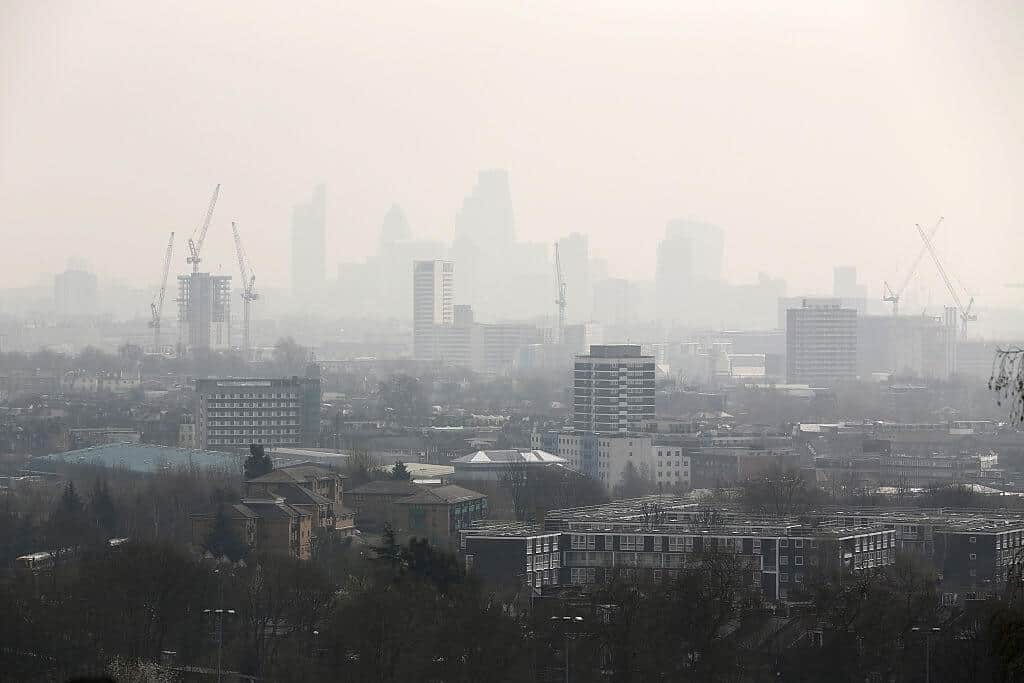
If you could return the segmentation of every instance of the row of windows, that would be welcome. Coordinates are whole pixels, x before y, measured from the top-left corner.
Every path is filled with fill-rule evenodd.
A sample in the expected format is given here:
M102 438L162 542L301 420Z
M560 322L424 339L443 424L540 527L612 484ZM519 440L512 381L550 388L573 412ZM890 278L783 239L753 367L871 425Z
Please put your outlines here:
M248 399L252 398L265 399L280 399L285 398L294 399L299 396L293 392L291 393L239 393L225 394L221 393L211 394L209 398L220 399Z

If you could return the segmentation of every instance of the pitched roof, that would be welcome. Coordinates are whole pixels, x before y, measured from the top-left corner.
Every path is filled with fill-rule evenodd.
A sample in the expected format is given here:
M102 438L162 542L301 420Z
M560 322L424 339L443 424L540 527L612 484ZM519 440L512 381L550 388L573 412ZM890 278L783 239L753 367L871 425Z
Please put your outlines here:
M380 480L369 482L346 493L350 495L413 495L422 491L422 487L410 481L402 480Z
M419 494L395 501L399 504L417 504L426 505L449 504L486 498L486 495L455 485L448 485L431 488L424 488Z
M457 467L494 465L522 463L528 465L538 465L563 464L567 462L565 458L540 450L521 451L508 449L510 450L480 450L453 460L452 463Z
M247 481L253 482L280 483L304 483L319 478L334 476L344 479L343 475L339 475L328 468L306 463L297 464L278 467L268 473Z

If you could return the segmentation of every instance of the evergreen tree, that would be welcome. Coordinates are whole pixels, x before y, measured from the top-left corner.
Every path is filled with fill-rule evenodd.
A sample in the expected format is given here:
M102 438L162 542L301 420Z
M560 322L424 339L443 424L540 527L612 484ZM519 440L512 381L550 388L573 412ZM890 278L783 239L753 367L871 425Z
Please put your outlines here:
M396 461L394 465L391 477L394 480L403 481L407 481L411 479L411 474L403 461Z
M247 480L255 479L268 473L274 469L273 462L269 455L266 454L264 445L258 444L252 444L250 447L250 456L244 461L244 475Z
M204 547L210 552L217 557L227 556L231 561L237 561L247 554L248 548L245 544L237 535L232 528L223 504L220 504L213 525L205 540Z
M116 535L118 519L116 505L104 480L97 478L90 497L89 506L90 517L95 528L102 536L105 542Z

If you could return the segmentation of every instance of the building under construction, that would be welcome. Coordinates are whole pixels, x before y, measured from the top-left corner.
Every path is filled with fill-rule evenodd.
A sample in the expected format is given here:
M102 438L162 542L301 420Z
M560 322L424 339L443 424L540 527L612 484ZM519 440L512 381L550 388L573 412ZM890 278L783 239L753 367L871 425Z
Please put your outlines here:
M224 348L230 347L230 312L231 276L214 276L207 273L196 272L178 277L178 316L180 335L180 344L185 351L197 349Z

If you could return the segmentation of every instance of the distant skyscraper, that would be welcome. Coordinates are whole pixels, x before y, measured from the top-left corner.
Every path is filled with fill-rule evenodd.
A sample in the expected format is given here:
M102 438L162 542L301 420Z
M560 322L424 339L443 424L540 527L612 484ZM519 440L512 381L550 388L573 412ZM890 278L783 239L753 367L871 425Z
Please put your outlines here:
M721 275L724 247L722 231L717 225L700 222L676 219L668 223L666 237L678 237L690 241L690 262L688 270L691 278L699 282L717 282L721 280Z
M656 287L656 302L657 314L660 319L667 322L680 322L688 315L685 304L687 297L693 296L692 263L692 243L688 238L675 234L668 234L657 246L655 279Z
M442 326L452 326L454 322L454 262L442 260L431 261L415 261L413 265L413 345L415 358L430 360L437 356L437 339L436 328Z
M787 347L787 382L829 387L837 383L855 380L857 376L857 310L843 306L839 299L803 299L801 307L787 309L786 341Z
M862 300L866 300L867 296L867 286L858 283L857 278L857 270L855 266L836 266L833 271L833 296L851 301ZM864 312L861 306L855 306L858 310Z
M54 281L54 301L57 315L63 317L91 315L97 313L97 276L83 269L70 268L65 271L56 275Z
M640 345L595 345L590 347L590 354L576 357L574 372L573 428L578 431L603 433L644 432L645 425L655 419L655 360L653 356L642 355Z
M388 210L382 222L380 233L380 243L382 246L405 241L411 239L411 229L403 209L397 204L393 204Z
M325 283L325 257L326 193L324 184L315 186L311 200L307 203L297 205L293 208L292 223L292 280L294 293L301 296L309 295L320 291Z
M716 324L721 302L720 282L724 247L721 229L713 224L681 220L673 220L666 225L665 238L658 244L655 275L656 287L657 315L666 322L674 321L695 325Z
M507 169L493 169L480 172L475 186L470 195L464 200L463 205L456 218L455 227L455 240L467 239L485 249L496 251L515 240L514 219Z
M590 319L593 314L593 286L591 280L588 236L574 232L559 240L559 253L567 289L567 317L570 322L580 322Z

